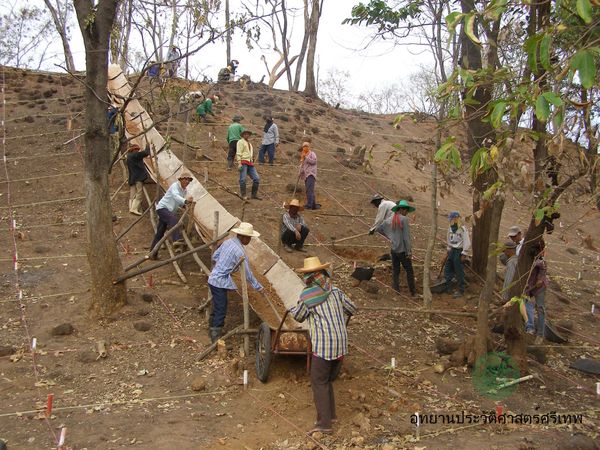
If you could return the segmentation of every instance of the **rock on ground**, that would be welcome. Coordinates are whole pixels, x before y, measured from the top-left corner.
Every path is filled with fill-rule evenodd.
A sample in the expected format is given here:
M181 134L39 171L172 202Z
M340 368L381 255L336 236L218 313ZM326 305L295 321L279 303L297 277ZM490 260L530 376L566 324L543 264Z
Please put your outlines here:
M69 335L73 333L74 329L74 327L69 323L64 323L54 327L51 331L52 336L58 336Z
M138 321L133 324L134 328L138 331L145 332L151 329L152 327L153 326L149 323L145 321Z

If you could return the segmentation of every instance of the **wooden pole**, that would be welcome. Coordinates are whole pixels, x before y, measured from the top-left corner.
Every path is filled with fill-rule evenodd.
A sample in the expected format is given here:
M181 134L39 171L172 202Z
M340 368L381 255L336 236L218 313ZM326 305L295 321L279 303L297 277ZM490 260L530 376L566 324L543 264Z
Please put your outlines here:
M248 289L248 285L246 277L247 263L246 259L244 258L241 263L241 267L240 274L242 290L243 308L243 330L249 330L249 306ZM245 333L244 338L244 353L247 358L250 352L249 343L249 335Z
M204 175L204 182L205 184L208 183L208 178L209 180L208 173L208 167L206 166L204 166L204 171L203 169Z
M150 271L168 264L177 261L193 254L206 248L210 246L214 242L209 242L193 249L172 257L166 260L158 262L135 271L124 274L117 278L113 283L114 284L121 282L125 280L133 277ZM218 239L222 239L227 234L224 234L220 236L219 235Z
M217 340L206 348L198 357L198 360L202 360L214 350L216 349L218 342L218 340ZM218 339L220 340L224 340L230 337L235 334L239 333L242 329L242 325L240 325L227 333L220 338Z
M432 309L418 309L403 307L391 307L379 306L375 307L363 306L361 308L362 310L381 311L413 312L415 313L432 314L447 315L454 316L469 317L476 318L478 314L469 312L457 311L444 310Z
M151 258L158 250L164 242L168 239L170 235L174 233L180 226L187 213L187 209L179 220L177 224L167 231L163 237L159 241L152 249L150 249L149 253L142 258L129 265L124 268L125 271L127 271L141 263Z
M116 240L117 242L127 234L141 219L145 217L145 216L151 209L154 205L155 204L150 204L150 206L131 224L122 232L117 236Z
M368 235L368 231L366 232L365 232L350 236L345 238L339 239L332 239L332 244L335 244L352 239Z

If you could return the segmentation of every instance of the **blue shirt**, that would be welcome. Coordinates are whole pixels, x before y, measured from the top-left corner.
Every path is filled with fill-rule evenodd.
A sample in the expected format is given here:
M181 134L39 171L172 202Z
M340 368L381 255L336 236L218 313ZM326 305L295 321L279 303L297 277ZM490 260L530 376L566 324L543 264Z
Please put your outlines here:
M163 197L157 204L156 208L157 210L165 208L174 213L177 209L185 204L186 190L183 189L179 181L177 181L170 186Z
M334 287L326 300L316 306L309 308L304 302L300 302L289 311L298 322L302 322L308 319L309 327L309 332L313 353L319 357L328 360L335 360L348 353L348 339L346 325L346 315L352 316L356 311L356 307L348 297L340 290Z
M241 258L246 258L246 277L254 289L258 291L262 290L263 286L257 281L249 267L248 260L244 250L243 245L236 236L225 241L214 253L212 259L216 263L208 279L208 283L215 287L233 290L238 289L232 278L231 274L239 269L239 262Z

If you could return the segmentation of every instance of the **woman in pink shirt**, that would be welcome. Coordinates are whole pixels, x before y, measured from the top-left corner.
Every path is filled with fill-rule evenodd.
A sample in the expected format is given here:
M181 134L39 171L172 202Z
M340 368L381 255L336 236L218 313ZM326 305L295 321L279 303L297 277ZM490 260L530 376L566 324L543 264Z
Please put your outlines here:
M310 209L315 210L321 208L320 204L316 203L315 194L315 189L317 170L317 157L314 151L310 150L310 142L303 142L301 152L301 164L299 174L299 176L305 183L307 202L304 209Z

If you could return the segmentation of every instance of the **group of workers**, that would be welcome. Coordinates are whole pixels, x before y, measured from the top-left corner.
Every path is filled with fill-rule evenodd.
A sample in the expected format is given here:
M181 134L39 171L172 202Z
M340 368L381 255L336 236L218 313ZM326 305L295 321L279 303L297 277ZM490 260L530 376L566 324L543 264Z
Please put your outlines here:
M332 284L331 263L322 263L315 255L304 259L303 266L297 269L305 285L296 305L289 312L299 322L308 321L312 352L310 377L317 414L315 426L310 432L331 433L333 424L337 420L332 382L348 349L347 318L356 313L357 308L343 292ZM223 242L212 255L214 265L207 281L212 297L212 311L209 321L209 335L212 343L222 337L228 305L228 292L238 290L232 276L247 258L244 247L260 235L250 223L242 222L231 230L234 236ZM413 298L417 296L414 272L412 262L413 257L409 215L417 209L404 199L394 202L376 193L370 202L378 210L369 234L379 233L389 239L393 291L400 293L400 269L405 269L408 291ZM263 138L256 158L251 140L253 133L241 124L243 116L235 115L227 130L227 169L231 170L236 163L239 172L240 196L247 201L246 178L252 179L251 199L261 200L258 194L260 179L255 163L273 165L280 140L278 126L268 112L264 117ZM303 206L296 197L284 204L286 210L282 217L279 238L286 252L306 252L305 243L310 231L301 212L306 209L320 209L315 197L317 169L317 155L311 148L311 140L305 140L299 150L298 181L304 181L306 192L306 202ZM458 289L452 294L456 298L463 296L466 286L463 266L471 246L469 231L463 223L459 212L453 211L448 214L449 223L446 235L447 255L444 264L445 292L449 291L455 278ZM187 188L195 179L187 172L183 171L157 204L158 227L150 247L150 258L158 258L159 244L167 231L178 224L177 211L194 201ZM536 260L527 282L526 294L532 298L527 303L526 333L537 334L536 342L543 340L545 314L546 264L543 258L544 246L543 242L533 249ZM141 215L143 184L149 175L142 159L150 155L149 147L143 150L137 144L128 148L127 161L130 189L129 210L132 214ZM516 271L517 257L523 245L522 231L514 225L508 232L509 241L504 244L504 255L501 259L506 266L503 294L506 300ZM195 108L200 120L213 113L212 107L218 96L210 96ZM262 293L264 288L254 275L249 264L244 263L246 278L255 290ZM219 81L228 81L237 67L235 60L219 73ZM184 245L179 230L174 229L171 236L174 245ZM180 103L199 100L203 95L189 93ZM534 300L538 315L537 324L534 319Z

